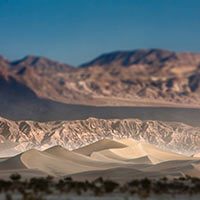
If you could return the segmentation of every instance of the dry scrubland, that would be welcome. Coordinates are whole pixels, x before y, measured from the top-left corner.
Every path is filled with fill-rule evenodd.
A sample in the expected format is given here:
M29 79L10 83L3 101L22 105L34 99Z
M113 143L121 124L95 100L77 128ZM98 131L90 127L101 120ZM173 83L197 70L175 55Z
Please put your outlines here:
M10 180L0 180L0 199L4 199L9 200L14 199L33 200L58 199L56 198L63 199L95 199L102 199L106 200L107 199L112 200L117 199L121 200L136 199L160 199L158 198L167 199L197 199L200 195L200 179L194 178L188 176L184 178L178 178L170 180L165 177L161 179L151 180L146 178L138 180L136 179L126 183L120 184L114 181L110 180L103 180L102 178L98 178L92 181L75 181L68 177L63 178L58 180L54 180L53 177L48 176L45 178L32 178L28 180L21 180L21 176L18 174L14 174L10 176Z

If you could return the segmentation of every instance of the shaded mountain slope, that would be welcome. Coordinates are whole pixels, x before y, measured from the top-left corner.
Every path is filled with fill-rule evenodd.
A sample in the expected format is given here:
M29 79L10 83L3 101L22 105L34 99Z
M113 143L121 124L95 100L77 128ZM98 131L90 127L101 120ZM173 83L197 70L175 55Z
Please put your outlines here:
M42 121L65 120L79 120L86 119L90 117L103 118L107 119L116 118L122 119L125 118L138 118L144 120L155 120L172 121L176 121L186 123L195 126L199 126L200 122L199 115L200 117L200 109L180 108L139 107L112 107L107 106L105 107L101 107L67 104L62 103L53 101L52 100L39 98L30 88L23 84L17 81L13 77L8 76L6 80L4 76L0 76L0 116L13 120L31 120Z

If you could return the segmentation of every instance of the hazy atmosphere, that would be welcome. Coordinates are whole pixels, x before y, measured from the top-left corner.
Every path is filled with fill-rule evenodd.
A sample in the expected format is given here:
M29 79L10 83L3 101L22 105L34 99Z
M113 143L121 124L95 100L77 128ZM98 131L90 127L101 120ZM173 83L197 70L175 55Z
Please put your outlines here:
M199 0L163 0L165 1L152 0L73 0L0 0L0 22L1 26L0 49L0 54L12 60L19 59L29 54L48 57L58 61L77 66L103 53L118 50L128 50L146 48L159 48L178 51L195 51L200 52L200 40L199 42L200 29L199 22L200 14L199 10L200 4Z

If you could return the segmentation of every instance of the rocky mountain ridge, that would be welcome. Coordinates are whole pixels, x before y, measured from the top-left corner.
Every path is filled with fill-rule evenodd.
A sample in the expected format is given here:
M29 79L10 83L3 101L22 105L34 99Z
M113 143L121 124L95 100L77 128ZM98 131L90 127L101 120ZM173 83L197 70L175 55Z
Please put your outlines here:
M137 49L139 50L121 51L117 51L109 53L106 53L102 55L87 63L81 65L81 67L102 66L110 66L119 65L124 67L128 67L134 65L140 64L145 65L149 65L157 67L161 67L169 65L174 65L178 66L185 65L198 65L200 62L200 58L199 53L191 52L175 52L162 49Z
M141 104L150 104L170 105L177 104L185 106L199 106L200 94L200 54L196 53L179 53L158 49L149 49L145 50L122 51L105 54L88 63L84 64L77 68L42 57L28 56L19 61L11 62L0 56L0 82L5 83L0 86L0 93L4 95L5 89L13 81L22 87L26 87L35 95L39 98L52 100L64 103L81 104L100 106L104 105L107 106L131 106Z
M192 127L183 123L171 122L167 122L148 120L144 121L137 119L125 119L121 120L115 119L106 120L104 119L88 118L87 120L61 121L45 122L45 123L30 121L13 121L2 118L0 118L0 140L1 156L7 156L19 153L19 152L34 148L41 150L57 145L60 145L70 150L76 149L102 139L107 138L113 139L128 138L132 138L145 143L149 143L161 148L185 154L194 154L200 151L200 127Z

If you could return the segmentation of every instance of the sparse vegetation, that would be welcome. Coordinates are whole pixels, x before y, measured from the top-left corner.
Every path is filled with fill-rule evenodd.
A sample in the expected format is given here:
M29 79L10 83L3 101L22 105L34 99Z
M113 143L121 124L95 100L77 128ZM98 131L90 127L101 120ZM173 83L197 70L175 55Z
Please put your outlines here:
M5 200L12 200L12 195L16 194L21 195L23 200L43 200L46 196L51 195L59 195L61 194L66 195L70 194L79 195L90 194L88 195L101 196L106 195L111 193L115 193L133 195L137 195L143 198L147 198L153 194L158 195L166 194L171 195L187 194L190 195L200 194L200 178L186 176L171 180L172 179L163 178L154 180L146 178L138 180L134 180L128 183L120 184L114 181L110 180L105 180L101 177L93 181L76 181L69 177L66 177L59 180L55 180L49 176L45 178L32 178L28 180L23 180L19 174L14 174L10 176L10 180L0 180L0 192L5 194Z

